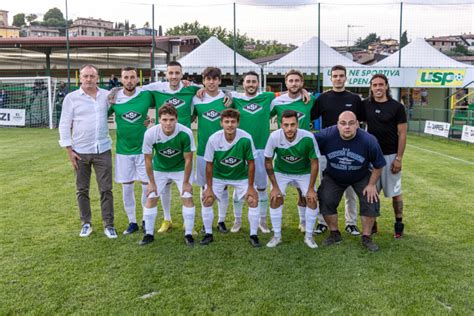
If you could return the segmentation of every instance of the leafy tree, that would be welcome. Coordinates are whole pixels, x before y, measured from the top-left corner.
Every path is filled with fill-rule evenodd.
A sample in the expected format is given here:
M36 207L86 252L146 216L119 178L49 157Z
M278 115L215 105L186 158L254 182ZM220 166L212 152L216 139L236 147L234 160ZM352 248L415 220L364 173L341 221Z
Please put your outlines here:
M43 21L46 21L50 19L55 19L61 21L65 21L65 19L61 10L55 7L51 9L50 9L45 13L43 17Z
M31 25L36 25L40 22L38 22L34 24L32 23L39 17L35 14L30 14L26 16L26 21Z
M400 49L404 47L408 44L407 31L405 30L402 34L400 41Z
M19 13L13 16L13 26L20 27L26 25L25 16L25 14L23 13Z
M356 41L355 43L355 47L363 49L367 49L369 44L373 43L374 42L380 41L380 37L375 33L370 33L367 37L363 39L359 37Z

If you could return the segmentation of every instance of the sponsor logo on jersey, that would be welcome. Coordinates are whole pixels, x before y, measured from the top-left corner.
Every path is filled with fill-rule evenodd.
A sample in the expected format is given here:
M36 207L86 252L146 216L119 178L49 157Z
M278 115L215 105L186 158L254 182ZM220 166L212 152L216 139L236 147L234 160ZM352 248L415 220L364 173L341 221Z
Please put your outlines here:
M303 159L301 158L303 157L296 157L292 155L287 155L280 158L282 159L288 163L293 164L298 162Z
M243 110L251 114L254 114L260 111L262 108L263 107L258 104L254 103L251 103L242 108L244 109Z
M130 111L128 112L123 114L122 117L125 120L131 123L133 123L140 119L143 116L139 113L134 111Z
M375 113L379 114L380 112L381 114L381 110L377 109L376 108Z
M352 107L352 104L345 104L346 107Z
M213 109L209 111L202 114L204 118L208 119L210 121L214 121L220 118L220 113L217 111Z
M240 159L232 156L221 160L221 164L231 167L234 167L240 164L243 161Z
M164 102L171 104L176 108L178 108L184 105L185 103L186 102L182 100L174 96Z
M168 157L166 158L171 158L181 153L181 151L170 147L167 147L167 148L160 150L159 153L163 156Z

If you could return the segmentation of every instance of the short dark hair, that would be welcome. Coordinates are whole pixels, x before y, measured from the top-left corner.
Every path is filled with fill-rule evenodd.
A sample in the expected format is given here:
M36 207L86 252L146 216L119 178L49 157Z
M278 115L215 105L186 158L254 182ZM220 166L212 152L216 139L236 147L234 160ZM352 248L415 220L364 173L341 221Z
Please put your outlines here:
M288 76L289 77L291 75L295 75L299 76L302 81L304 80L304 76L303 75L300 71L295 69L292 69L288 71L285 75L285 82Z
M177 61L170 61L167 65L167 67L172 66L180 66L178 67L182 68L182 65Z
M237 121L238 123L240 120L240 114L238 110L231 108L230 108L223 110L221 113L221 120L222 122L224 118L235 118Z
M222 74L220 69L216 67L206 67L202 73L203 80L205 78L212 78L212 79L216 78L221 79Z
M178 117L178 113L175 107L169 103L165 103L159 108L158 113L158 115L159 119L162 115L166 114L174 116L177 118Z
M121 72L128 71L136 71L134 72L138 73L136 68L132 66L126 66L121 68Z
M336 65L332 67L331 70L331 74L332 76L332 72L336 70L340 70L344 71L344 74L347 75L347 71L345 66L341 65Z
M368 97L371 102L375 102L371 87L372 81L377 78L382 78L387 86L386 97L390 100L392 99L390 87L388 80L388 79L384 74L378 73L380 74L374 74L370 80L369 95Z
M283 118L288 118L295 117L296 121L298 121L298 115L296 111L292 110L287 110L283 111L280 122L281 122Z
M242 78L244 81L246 77L250 75L253 76L257 76L255 77L259 78L259 74L258 76L257 72L253 71L250 71L246 73L242 76Z

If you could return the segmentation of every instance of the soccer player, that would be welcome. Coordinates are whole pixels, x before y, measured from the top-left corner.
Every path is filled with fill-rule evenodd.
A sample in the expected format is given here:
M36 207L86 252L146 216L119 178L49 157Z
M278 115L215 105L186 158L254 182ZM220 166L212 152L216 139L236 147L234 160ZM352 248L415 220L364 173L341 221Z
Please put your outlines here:
M300 129L310 131L310 118L311 110L314 99L312 95L309 104L302 100L302 92L304 83L304 79L303 75L300 71L292 69L285 74L285 83L288 93L280 95L280 96L274 99L271 105L271 116L277 116L278 127L280 128L280 124L283 112L286 110L291 110L296 111L298 118L298 125ZM297 187L299 196L298 205L298 212L300 220L299 229L303 232L305 232L305 222L306 204L300 189Z
M383 189L385 197L392 197L392 202L395 216L394 231L394 237L399 238L403 237L404 225L402 221L403 213L403 205L401 179L402 161L406 145L407 125L407 118L404 106L391 97L389 84L386 76L382 74L375 74L370 81L370 88L369 97L364 103L365 114L368 130L378 140L386 161L386 165L382 172L378 185L379 190ZM376 232L376 221L374 224L374 232Z
M318 210L317 199L317 195L315 191L315 184L318 173L318 146L311 132L298 128L298 113L293 110L286 110L281 113L280 129L271 133L265 148L265 167L272 186L270 196L270 215L274 233L274 237L267 243L267 247L275 247L282 242L281 231L282 211L287 185L296 185L300 190L306 204L305 215L305 234L304 241L307 246L311 248L316 248L318 247L312 236Z
M348 186L352 186L359 200L361 220L363 229L361 242L370 251L376 251L380 248L373 242L371 236L373 224L376 217L380 215L380 207L376 185L382 170L386 163L379 145L374 136L359 128L359 123L354 113L350 111L344 111L339 117L338 124L324 129L319 133L315 134L321 153L327 157L327 167L318 190L320 209L330 230L330 236L322 242L327 246L342 243L342 238L338 228L338 221L337 208L344 192Z
M214 133L209 139L207 143L204 158L206 162L206 182L207 186L203 194L202 201L203 205L202 212L202 216L205 229L205 235L201 242L202 245L206 245L213 241L212 226L214 216L212 206L214 201L223 198L224 192L228 186L233 186L235 193L235 197L239 203L243 203L245 197L249 206L248 217L250 225L250 242L255 248L260 246L257 234L259 220L258 197L257 193L254 187L254 177L255 169L254 158L256 154L251 135L246 132L238 128L240 119L240 115L238 111L234 109L225 109L220 116L220 123L223 129Z
M321 94L314 103L311 113L311 120L315 120L322 117L322 128L326 128L337 124L338 118L341 113L345 111L350 111L354 113L359 121L363 121L363 116L364 112L361 98L357 95L345 89L346 75L346 68L341 65L332 66L331 75L332 89ZM352 187L349 186L345 192L345 230L352 235L361 235L357 226L357 202L356 195ZM320 234L327 230L327 226L321 214L319 215L315 233ZM320 180L322 179L324 170L326 169L326 158L321 156L320 163Z
M176 183L179 192L183 202L182 211L185 229L185 243L189 246L194 246L194 240L192 236L192 231L194 226L195 210L192 198L192 182L191 178L193 154L195 147L192 131L188 128L181 124L177 123L177 111L171 104L161 106L158 112L159 124L151 128L145 133L143 145L143 152L145 156L146 171L149 179L146 206L144 210L144 216L145 236L139 245L145 245L154 241L154 226L157 215L157 200L166 184L171 181Z
M124 67L121 71L121 82L124 88L117 92L114 104L109 107L108 116L115 112L115 120L117 125L117 129L116 133L117 137L115 170L115 181L122 184L122 191L124 208L129 221L129 226L122 234L130 234L139 230L136 218L136 205L134 189L134 182L139 181L142 185L142 192L141 203L143 208L145 207L148 179L145 168L145 160L142 151L143 140L146 128L144 123L147 117L149 107L153 105L153 99L150 93L146 91L141 91L137 86L138 81L137 72L134 67Z
M220 122L221 112L226 109L224 102L225 94L219 88L221 81L221 69L213 67L207 67L202 74L205 93L202 99L196 96L193 99L193 105L194 109L193 116L197 117L198 127L197 139L198 137L196 164L196 181L197 185L201 186L201 196L206 184L206 162L204 157L206 146L210 136L222 128ZM227 233L228 231L224 223L229 202L228 191L225 188L218 201L218 230L223 233Z

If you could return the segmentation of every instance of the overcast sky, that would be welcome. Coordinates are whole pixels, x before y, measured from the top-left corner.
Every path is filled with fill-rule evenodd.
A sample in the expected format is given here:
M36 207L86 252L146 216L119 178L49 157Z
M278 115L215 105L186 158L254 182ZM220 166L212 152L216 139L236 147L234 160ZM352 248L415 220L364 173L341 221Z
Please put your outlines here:
M68 0L68 11L70 20L79 17L92 17L117 22L128 20L139 27L143 26L145 22L151 22L151 4L155 3L155 28L162 24L164 32L168 28L187 22L198 21L203 25L220 26L233 30L233 0L227 0L165 0L161 1L135 0ZM318 14L316 0L236 0L236 18L237 28L240 32L257 39L269 39L299 45L313 36L317 36ZM321 39L333 46L345 46L348 39L351 45L358 37L364 37L371 32L375 32L383 38L399 38L400 2L386 0L360 0L358 5L350 4L356 1L343 0L321 1ZM434 36L474 32L474 1L452 0L425 1L421 0L404 0L402 29L408 31L409 39ZM19 13L43 15L49 8L57 7L65 14L65 0L19 0L15 1L3 1L0 9L8 10L10 23L15 14Z

